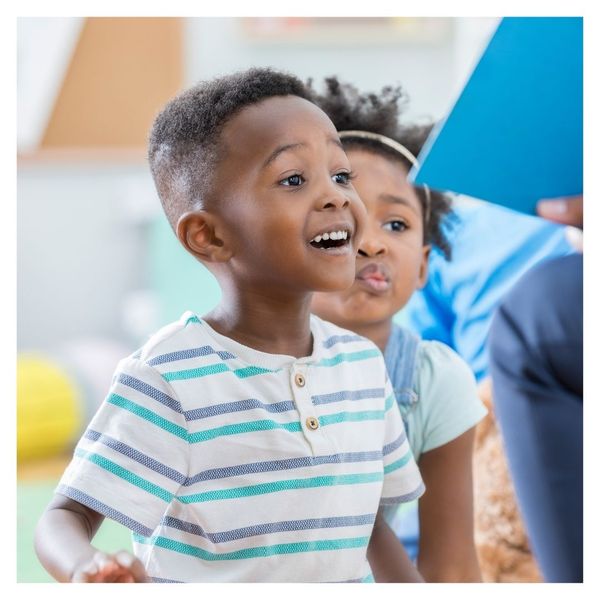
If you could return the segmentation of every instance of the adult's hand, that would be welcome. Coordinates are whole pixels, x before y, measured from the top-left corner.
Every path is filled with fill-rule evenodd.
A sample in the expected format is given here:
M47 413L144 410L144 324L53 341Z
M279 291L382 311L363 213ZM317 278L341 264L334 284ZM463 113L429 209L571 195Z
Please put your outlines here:
M583 228L583 198L580 194L579 196L566 197L540 200L536 207L538 215L549 220L567 225Z

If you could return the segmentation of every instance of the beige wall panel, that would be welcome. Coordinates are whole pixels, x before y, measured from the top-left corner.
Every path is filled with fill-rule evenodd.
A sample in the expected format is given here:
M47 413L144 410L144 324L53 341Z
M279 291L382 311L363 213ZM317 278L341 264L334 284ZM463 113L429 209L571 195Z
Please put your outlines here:
M73 147L104 148L142 147L146 145L148 131L154 117L163 104L180 90L183 80L182 21L177 18L87 18L42 142L42 149Z

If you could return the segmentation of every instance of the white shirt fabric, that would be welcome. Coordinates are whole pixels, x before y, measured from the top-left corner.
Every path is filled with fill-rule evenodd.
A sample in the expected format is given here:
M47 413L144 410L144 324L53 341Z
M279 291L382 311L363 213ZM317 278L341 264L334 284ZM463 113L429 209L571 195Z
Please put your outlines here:
M302 358L260 352L221 335L192 313L186 313L176 322L160 330L140 350L119 363L109 394L84 433L56 490L127 526L133 532L135 552L155 582L336 582L373 580L365 552L379 505L407 502L422 495L424 486L406 438L404 427L380 351L368 340L312 316L313 354Z

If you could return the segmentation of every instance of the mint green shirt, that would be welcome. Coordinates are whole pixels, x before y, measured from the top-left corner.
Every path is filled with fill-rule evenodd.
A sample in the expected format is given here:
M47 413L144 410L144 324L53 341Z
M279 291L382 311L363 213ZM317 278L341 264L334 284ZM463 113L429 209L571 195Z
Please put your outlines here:
M487 414L487 410L479 398L474 374L464 360L453 350L445 344L435 341L421 341L417 350L414 386L418 401L407 409L403 415L408 425L408 437L416 462L422 453L435 449L453 440L474 426Z

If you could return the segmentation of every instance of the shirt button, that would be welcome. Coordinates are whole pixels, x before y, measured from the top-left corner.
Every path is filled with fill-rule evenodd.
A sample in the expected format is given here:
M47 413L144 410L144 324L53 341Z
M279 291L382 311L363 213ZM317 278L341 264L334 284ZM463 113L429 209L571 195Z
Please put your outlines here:
M299 374L296 374L294 378L295 384L299 387L304 387L306 381L304 376L302 374L298 373Z
M306 424L309 429L314 430L315 430L319 428L319 422L317 418L315 417L308 417L306 420Z

